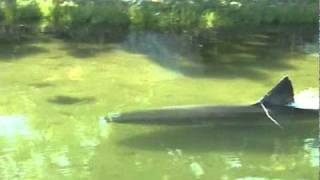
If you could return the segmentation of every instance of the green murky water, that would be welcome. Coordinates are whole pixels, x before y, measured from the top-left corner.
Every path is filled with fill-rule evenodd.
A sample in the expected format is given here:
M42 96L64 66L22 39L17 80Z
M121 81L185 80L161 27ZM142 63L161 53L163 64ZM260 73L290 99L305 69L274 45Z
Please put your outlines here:
M248 128L176 127L106 124L101 118L109 112L115 112L165 106L192 104L243 104L253 102L261 97L284 75L289 75L293 81L296 92L312 87L317 87L317 76L318 66L314 43L315 37L310 33L277 33L277 31L256 31L248 33L220 33L209 48L198 48L185 46L182 38L154 34L134 35L120 44L97 44L73 43L51 38L17 44L2 44L0 50L0 148L0 179L157 179L161 180L190 179L317 179L318 171L318 154L316 142L317 129L307 129L303 127L289 133L283 133L277 128ZM206 58L202 58L200 54L204 54Z

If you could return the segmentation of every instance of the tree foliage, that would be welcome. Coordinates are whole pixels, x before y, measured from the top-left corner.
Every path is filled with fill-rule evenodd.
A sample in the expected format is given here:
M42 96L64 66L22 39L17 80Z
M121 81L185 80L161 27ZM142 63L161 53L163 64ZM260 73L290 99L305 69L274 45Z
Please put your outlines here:
M19 31L18 27L41 24L42 29L58 34L77 39L87 37L99 39L117 39L122 37L129 31L159 31L167 33L187 33L196 36L201 32L220 27L272 25L303 24L317 24L317 1L313 0L261 0L257 1L247 0L239 0L235 1L229 0L163 0L154 1L140 0L50 0L45 1L37 0L5 0L0 3L0 26L7 30L1 33Z

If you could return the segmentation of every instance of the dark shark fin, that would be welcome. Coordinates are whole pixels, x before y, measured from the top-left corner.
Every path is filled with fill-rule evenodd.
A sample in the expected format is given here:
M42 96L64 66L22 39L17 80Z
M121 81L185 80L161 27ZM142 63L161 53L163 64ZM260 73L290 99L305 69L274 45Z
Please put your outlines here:
M260 101L260 103L262 103L266 105L286 105L290 104L294 102L294 93L291 81L289 80L288 76L285 76L285 77L281 79L279 83L264 96Z

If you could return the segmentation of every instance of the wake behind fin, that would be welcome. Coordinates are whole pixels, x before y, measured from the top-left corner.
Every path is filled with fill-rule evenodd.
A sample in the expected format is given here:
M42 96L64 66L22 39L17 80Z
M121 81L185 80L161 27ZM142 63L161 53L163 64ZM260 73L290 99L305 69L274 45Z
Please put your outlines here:
M281 79L279 83L264 96L259 102L267 105L286 105L290 104L294 102L294 93L293 89L292 84L288 76L285 76L285 77Z

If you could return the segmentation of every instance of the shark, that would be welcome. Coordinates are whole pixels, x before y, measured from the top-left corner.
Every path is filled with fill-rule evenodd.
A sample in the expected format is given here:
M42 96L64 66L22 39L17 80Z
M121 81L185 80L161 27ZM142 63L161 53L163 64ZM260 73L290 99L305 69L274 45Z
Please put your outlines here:
M265 95L260 99L254 103L243 105L200 105L178 106L158 108L119 113L109 113L105 118L106 121L112 123L134 124L157 125L207 125L209 124L217 126L276 126L282 129L283 128L294 125L298 126L305 125L315 126L317 122L318 112L318 108L304 108L295 103L293 86L291 81L288 76L285 76Z

